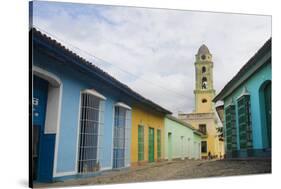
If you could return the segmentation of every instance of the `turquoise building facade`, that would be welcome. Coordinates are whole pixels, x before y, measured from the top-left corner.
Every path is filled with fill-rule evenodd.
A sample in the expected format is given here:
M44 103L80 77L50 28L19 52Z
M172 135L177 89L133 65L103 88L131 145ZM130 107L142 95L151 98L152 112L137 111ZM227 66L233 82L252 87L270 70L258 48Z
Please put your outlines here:
M214 98L213 102L223 101L224 107L224 134L225 142L226 158L237 158L260 157L271 157L271 97L272 66L271 61L271 37L258 51L240 70L227 84L218 95Z
M201 143L202 137L200 132L196 130L189 124L174 117L168 114L165 118L164 122L165 132L165 158L166 160L181 159L201 159Z

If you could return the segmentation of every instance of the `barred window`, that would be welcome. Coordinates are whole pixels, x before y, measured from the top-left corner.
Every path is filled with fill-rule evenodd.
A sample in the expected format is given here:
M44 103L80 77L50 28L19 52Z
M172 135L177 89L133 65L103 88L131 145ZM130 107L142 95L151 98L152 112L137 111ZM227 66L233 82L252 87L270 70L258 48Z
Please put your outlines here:
M232 150L237 150L237 142L236 125L235 108L235 106L233 105L229 105L225 110L225 116L226 136L227 150L231 151Z
M129 140L131 124L131 111L128 109L121 106L115 106L114 136L113 157L113 168L118 168L125 167L129 162L129 153L128 155L129 145L130 141Z
M250 102L250 96L248 95L242 95L238 100L238 112L239 130L239 135L240 145L240 149L248 149L252 148L252 130L251 121Z
M78 172L81 173L94 172L99 170L100 168L99 156L98 155L101 151L101 139L103 134L103 130L104 100L94 95L87 93L81 93L81 107L80 120L79 149Z

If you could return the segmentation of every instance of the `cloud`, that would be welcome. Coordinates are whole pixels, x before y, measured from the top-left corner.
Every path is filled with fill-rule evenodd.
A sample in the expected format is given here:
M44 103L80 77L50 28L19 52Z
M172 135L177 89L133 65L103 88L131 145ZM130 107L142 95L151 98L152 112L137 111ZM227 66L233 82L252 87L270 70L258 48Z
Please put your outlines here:
M214 87L218 93L222 88L271 35L271 16L266 16L218 13L141 8L80 4L46 2L34 1L34 25L55 36L64 43L80 48L75 48L81 55L93 60L89 53L108 61L94 60L97 65L138 92L175 113L179 111L190 112L194 106L194 96L193 92L195 79L194 67L195 55L202 43L206 44L213 55L214 67Z

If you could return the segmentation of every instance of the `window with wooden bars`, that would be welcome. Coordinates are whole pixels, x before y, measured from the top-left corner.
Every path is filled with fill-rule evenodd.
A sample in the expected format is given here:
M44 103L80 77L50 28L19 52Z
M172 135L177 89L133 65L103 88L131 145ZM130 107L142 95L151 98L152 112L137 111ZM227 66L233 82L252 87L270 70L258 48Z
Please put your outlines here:
M98 155L101 151L101 140L103 133L103 126L104 104L104 100L101 99L91 94L87 93L82 93L81 96L80 124L79 143L79 148L78 171L79 173L83 173L94 172L100 170L100 160Z
M114 135L113 142L114 140L113 153L113 168L118 168L125 167L129 162L129 156L128 152L129 146L130 141L129 140L131 124L131 112L129 109L119 106L115 106L115 110L114 129Z
M140 125L138 127L138 161L140 161L144 160L144 126Z
M250 95L242 95L238 100L238 115L239 129L239 133L240 149L251 149L253 144L252 143L252 130L251 121L250 102Z
M161 159L161 131L159 128L157 131L157 155L158 159Z
M227 149L228 151L237 150L237 142L236 125L236 119L235 106L233 105L229 105L225 110L225 121L226 133L225 131L226 137Z

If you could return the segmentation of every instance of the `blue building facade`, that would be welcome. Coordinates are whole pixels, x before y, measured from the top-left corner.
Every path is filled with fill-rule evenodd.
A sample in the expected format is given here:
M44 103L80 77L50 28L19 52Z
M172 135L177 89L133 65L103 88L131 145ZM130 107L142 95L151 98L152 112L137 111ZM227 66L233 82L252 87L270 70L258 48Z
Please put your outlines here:
M271 157L271 82L272 78L271 55L271 39L269 39L259 50L241 69L213 100L214 102L223 101L224 105L224 132L226 156L228 158L238 158L261 157Z
M104 170L124 168L130 166L131 106L135 103L143 103L151 107L167 113L168 111L141 96L103 71L67 49L59 43L37 30L32 28L30 35L33 56L32 63L33 89L32 108L32 131L33 143L32 141L33 180L40 182L51 182L57 180L65 179L69 177L79 177L95 175Z

